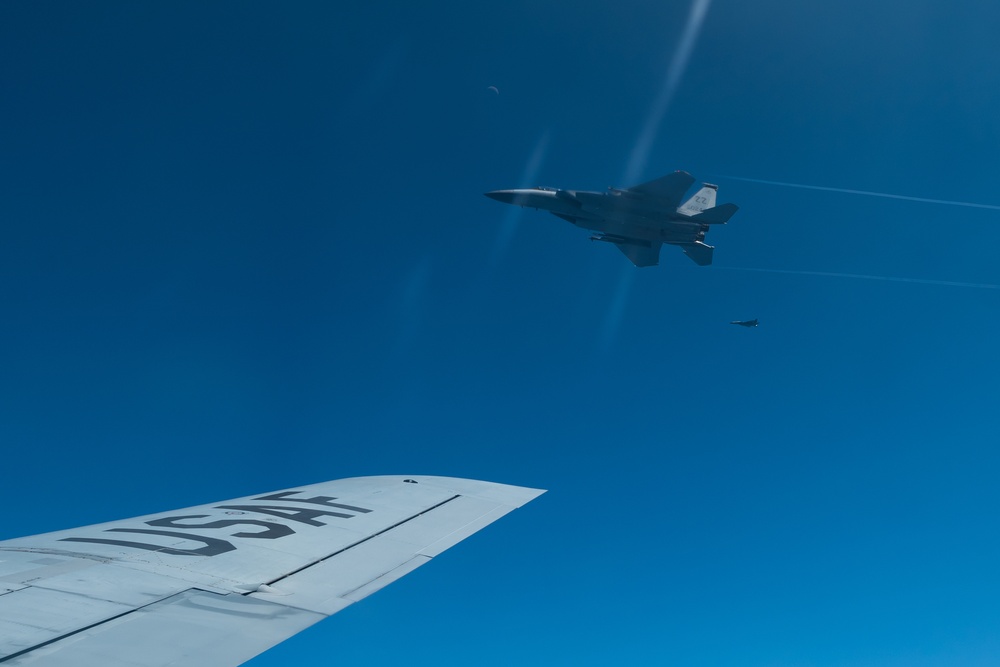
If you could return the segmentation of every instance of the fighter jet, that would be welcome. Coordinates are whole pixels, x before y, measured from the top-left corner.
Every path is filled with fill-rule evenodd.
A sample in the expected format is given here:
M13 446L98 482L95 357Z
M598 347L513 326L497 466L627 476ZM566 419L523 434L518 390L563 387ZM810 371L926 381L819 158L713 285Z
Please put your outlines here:
M758 327L758 319L754 318L756 319L744 321L731 321L730 324L737 325L745 327Z
M589 239L612 243L638 267L658 265L660 248L663 243L679 246L695 263L704 266L711 264L714 247L704 244L705 235L711 225L725 224L739 208L733 204L715 205L717 186L706 182L693 197L681 204L681 200L695 180L688 172L678 171L664 177L626 189L609 188L607 192L574 191L543 187L528 189L499 190L486 193L488 197L506 203L547 210L556 216L583 228L597 232Z

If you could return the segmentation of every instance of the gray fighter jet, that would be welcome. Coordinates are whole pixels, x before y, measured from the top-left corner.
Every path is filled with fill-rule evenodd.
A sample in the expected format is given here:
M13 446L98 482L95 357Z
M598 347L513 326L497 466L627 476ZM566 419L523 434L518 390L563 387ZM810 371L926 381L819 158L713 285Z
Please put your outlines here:
M758 327L758 319L754 318L756 319L744 321L731 321L730 324L737 325L745 327Z
M679 246L696 263L703 266L711 264L714 247L704 244L704 238L711 225L725 224L739 208L733 204L715 205L717 186L705 183L695 195L681 205L681 200L695 180L688 172L678 171L659 179L626 189L610 188L604 193L539 187L530 189L499 190L486 193L488 197L502 202L545 210L580 227L597 232L590 240L611 242L638 267L658 265L660 247L664 243Z

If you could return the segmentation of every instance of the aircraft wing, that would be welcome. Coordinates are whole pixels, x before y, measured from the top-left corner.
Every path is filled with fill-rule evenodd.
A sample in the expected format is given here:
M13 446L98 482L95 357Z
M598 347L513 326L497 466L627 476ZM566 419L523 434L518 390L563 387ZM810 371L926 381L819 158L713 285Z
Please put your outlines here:
M695 181L694 177L684 171L676 171L676 172L652 181L629 188L628 192L653 197L663 200L663 206L672 210L679 206L683 196Z
M615 243L616 247L637 267L641 267L654 266L658 264L659 253L662 244L658 242L654 242L647 246L627 242Z
M289 637L391 583L502 516L542 494L540 490L454 478L389 476L346 479L126 520L0 542L0 663L7 666L90 667L236 666Z

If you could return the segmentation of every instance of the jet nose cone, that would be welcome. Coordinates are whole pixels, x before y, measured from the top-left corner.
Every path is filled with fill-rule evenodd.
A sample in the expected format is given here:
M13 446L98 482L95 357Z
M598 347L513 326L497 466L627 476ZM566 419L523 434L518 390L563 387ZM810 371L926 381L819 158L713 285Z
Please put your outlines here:
M485 193L485 196L504 203L513 203L516 196L514 192L507 190L498 190Z

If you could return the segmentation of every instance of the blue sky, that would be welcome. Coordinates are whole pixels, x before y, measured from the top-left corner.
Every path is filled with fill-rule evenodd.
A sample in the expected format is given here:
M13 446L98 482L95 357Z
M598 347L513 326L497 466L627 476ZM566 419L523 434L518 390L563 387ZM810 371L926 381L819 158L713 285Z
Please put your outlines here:
M684 168L742 208L729 225L710 231L716 265L702 269L668 246L658 267L636 270L614 249L546 213L514 211L482 196L488 190L538 184L596 190L621 183L672 69L691 9L690 2L549 2L478 3L10 2L0 5L0 174L3 190L0 236L0 435L5 454L3 539L347 476L396 473L455 475L547 488L551 492L385 590L249 663L255 665L398 664L660 664L728 666L995 665L1000 658L997 410L1000 211L759 184L732 176L999 206L1000 8L986 0L809 3L713 0L638 172L641 181ZM727 323L755 316L762 326L749 331Z

